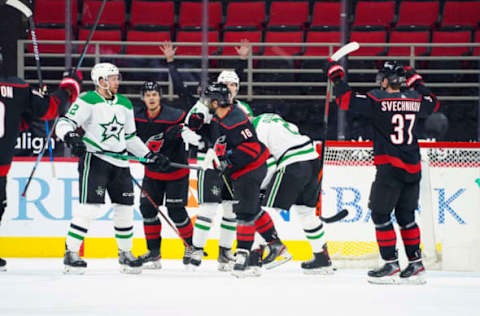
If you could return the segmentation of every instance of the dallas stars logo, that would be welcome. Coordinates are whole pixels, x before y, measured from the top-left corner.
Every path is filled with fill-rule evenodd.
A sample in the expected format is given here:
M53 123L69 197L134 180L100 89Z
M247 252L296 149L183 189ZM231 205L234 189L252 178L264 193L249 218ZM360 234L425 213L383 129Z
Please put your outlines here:
M220 188L218 186L214 185L211 189L212 194L215 196L219 196L221 192Z
M100 124L104 129L102 136L103 137L101 141L103 142L107 140L112 137L116 138L119 142L120 140L120 134L123 129L124 124L120 123L114 114L113 120L108 123L104 124Z

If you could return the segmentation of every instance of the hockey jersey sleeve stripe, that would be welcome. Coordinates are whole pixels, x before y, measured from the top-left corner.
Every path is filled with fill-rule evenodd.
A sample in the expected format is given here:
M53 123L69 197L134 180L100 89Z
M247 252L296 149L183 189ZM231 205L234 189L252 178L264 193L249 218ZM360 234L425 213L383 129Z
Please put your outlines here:
M261 152L261 148L260 144L255 142L255 143L246 142L241 144L242 145L254 151L258 154Z
M166 173L167 172L161 173L163 172L156 172L148 170L146 166L145 169L145 176L146 176L153 179L160 180L175 180L180 179L188 175L189 175L189 169L183 168L184 169L179 169L175 171Z
M58 112L58 106L60 105L61 101L57 96L53 95L52 94L49 98L49 107L47 111L41 118L41 120L50 120L56 117Z
M233 173L232 176L233 179L236 179L242 175L261 166L268 158L270 154L270 153L267 148L262 155L257 159L244 167L240 170Z
M4 177L7 176L8 173L11 166L11 164L7 164L9 165L0 165L0 176Z
M97 148L102 151L104 150L103 148L92 140L87 137L83 136L85 137L82 137L82 140L87 143Z
M125 135L125 139L127 140L132 138L136 136L137 135L136 132L132 132L134 133L127 134Z
M388 155L376 155L378 156L374 156L374 165L390 164L395 167L400 168L412 174L417 173L421 171L421 166L420 162L419 162L415 164L408 164L399 159L399 158Z

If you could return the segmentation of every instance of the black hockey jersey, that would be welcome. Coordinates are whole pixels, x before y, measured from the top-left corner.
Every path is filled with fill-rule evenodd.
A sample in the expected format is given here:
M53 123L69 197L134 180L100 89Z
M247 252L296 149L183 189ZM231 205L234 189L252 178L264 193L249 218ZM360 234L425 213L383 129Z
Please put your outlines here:
M374 151L374 165L389 165L395 168L397 174L401 176L406 181L417 181L420 177L421 168L419 147L416 134L416 125L419 118L424 118L433 112L438 110L439 104L438 99L423 85L418 85L416 90L411 90L394 93L389 93L383 90L377 89L370 90L367 94L352 94L349 86L342 80L335 88L338 103L342 109L355 112L365 117L373 127L374 135L373 141Z
M182 125L180 125L184 120L186 114L182 110L167 106L161 106L159 113L154 117L149 117L146 107L144 107L135 114L135 119L137 134L146 144L151 151L155 152L159 152L167 156L171 161L184 164L188 164L188 157L183 140L180 134ZM189 169L183 168L180 169L171 167L162 172L154 171L146 165L145 174L147 177L159 180L174 180L179 179L189 174Z
M214 127L218 129L218 138L215 145L215 150L218 156L226 156L231 163L231 178L236 179L244 174L261 166L266 162L270 154L265 145L259 141L254 128L244 111L237 106L231 105L227 114L222 119L215 115L212 120Z
M9 170L13 155L14 149L20 129L24 125L28 118L39 118L43 120L50 120L58 116L59 110L62 111L68 100L68 94L62 89L58 89L52 94L43 96L39 93L31 88L30 85L21 79L14 77L7 77L9 78L0 77L0 149L2 153L0 156L0 176L6 176Z

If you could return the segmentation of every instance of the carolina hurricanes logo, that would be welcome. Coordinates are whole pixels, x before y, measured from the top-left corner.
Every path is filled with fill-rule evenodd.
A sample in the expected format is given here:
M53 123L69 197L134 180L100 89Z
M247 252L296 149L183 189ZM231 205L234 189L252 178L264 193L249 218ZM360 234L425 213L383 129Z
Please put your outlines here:
M226 137L227 136L223 135L222 136L218 138L215 144L215 152L217 156L224 156L226 153L226 148L227 146L226 141Z
M146 143L148 148L153 152L158 152L160 151L162 147L164 142L163 137L164 136L163 133L159 133L159 134L154 135L149 138Z

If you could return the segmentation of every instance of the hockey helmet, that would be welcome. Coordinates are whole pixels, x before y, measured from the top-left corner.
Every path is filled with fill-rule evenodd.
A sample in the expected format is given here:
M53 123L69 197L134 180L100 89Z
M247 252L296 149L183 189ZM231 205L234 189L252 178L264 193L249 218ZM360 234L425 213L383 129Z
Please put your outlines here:
M215 99L218 103L218 107L228 107L230 103L229 100L230 102L231 93L227 86L223 83L213 83L209 85L208 85L204 92L205 100L208 106L210 107L210 105Z
M95 85L100 86L99 81L102 77L105 81L109 76L116 75L120 75L119 68L114 65L110 63L98 63L92 68L91 73L91 78Z
M384 78L388 79L389 84L400 84L404 83L406 79L405 75L405 71L403 66L395 61L386 61L383 66L379 71L377 75L376 80L378 83L382 82Z
M160 86L157 82L153 81L146 81L141 88L140 91L141 96L143 97L146 92L149 91L157 91L160 95L161 96L162 94Z
M219 75L217 78L217 83L221 83L226 84L232 82L237 84L237 86L239 86L240 80L238 76L235 71L227 70L223 70Z

